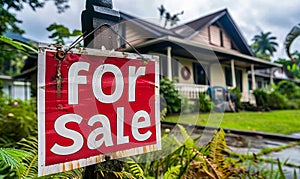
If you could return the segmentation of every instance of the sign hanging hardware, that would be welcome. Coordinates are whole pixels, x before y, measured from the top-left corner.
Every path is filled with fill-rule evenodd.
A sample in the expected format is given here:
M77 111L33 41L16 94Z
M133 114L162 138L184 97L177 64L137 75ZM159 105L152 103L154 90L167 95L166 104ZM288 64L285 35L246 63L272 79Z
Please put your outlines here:
M77 45L85 39L91 35L96 31L102 27L102 25L101 25L97 27L92 31L87 34L87 32L85 32L76 39L70 46L67 50L61 52L64 53L64 56L72 49L76 47L76 45ZM145 58L137 49L120 34L110 26L109 27L111 31L112 29L112 33L113 32L129 45L140 58L140 59L144 61L142 62L146 65L149 61L150 59Z

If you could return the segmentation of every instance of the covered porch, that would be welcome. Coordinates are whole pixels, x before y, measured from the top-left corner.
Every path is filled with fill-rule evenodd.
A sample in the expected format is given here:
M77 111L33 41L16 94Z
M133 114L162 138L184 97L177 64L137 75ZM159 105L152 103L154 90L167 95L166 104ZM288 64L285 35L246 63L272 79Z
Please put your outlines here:
M280 67L281 65L270 62L251 56L242 54L236 50L228 49L205 43L198 43L170 36L158 38L159 39L149 40L135 47L142 53L154 54L160 56L160 71L161 77L167 77L175 82L175 88L179 91L181 95L193 100L198 99L199 92L206 92L209 86L221 86L226 87L229 89L239 88L242 94L242 102L256 103L251 92L256 89L255 70L258 69L266 69L274 67ZM249 70L251 73L250 81L248 77ZM270 82L274 78L270 74ZM248 84L251 80L253 84Z

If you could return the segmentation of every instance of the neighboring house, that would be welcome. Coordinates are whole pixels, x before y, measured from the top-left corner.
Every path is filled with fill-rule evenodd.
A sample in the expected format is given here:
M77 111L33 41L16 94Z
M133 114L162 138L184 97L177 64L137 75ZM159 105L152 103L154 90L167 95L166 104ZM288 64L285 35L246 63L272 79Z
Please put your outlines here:
M258 88L265 88L274 83L275 84L279 83L280 81L285 80L293 82L297 84L298 85L300 85L300 80L298 80L294 79L293 75L284 67L278 67L276 68L267 69L261 70L255 70L256 86ZM252 82L250 78L249 80L249 84L251 88L251 86ZM248 74L249 78L251 75L249 72Z
M27 77L22 77L19 75L13 76L3 75L4 74L0 75L0 79L2 82L2 84L4 95L6 95L13 99L29 100L31 96L32 91L31 88L31 80L26 76ZM8 32L4 34L4 35L9 38L13 39L20 42L26 43L28 44L32 42L32 41L18 34ZM33 56L28 57L28 59L30 59L36 63L37 55ZM8 60L10 59L6 59L4 60Z
M239 88L242 93L242 102L252 102L253 97L251 91L257 88L256 81L255 70L260 69L269 69L275 67L280 67L282 66L262 59L256 58L246 42L242 34L226 9L225 9L170 29L166 29L162 27L121 12L122 23L120 28L122 36L140 52L142 53L155 54L160 56L160 74L176 81L175 85L181 94L191 99L198 99L198 92L205 92L209 86L225 86L230 89L235 88ZM124 49L128 51L134 51L121 40ZM253 84L248 84L250 78ZM250 77L248 77L248 71L250 71Z
M13 79L13 77L4 75L0 75L0 80L2 81L2 85L3 89L2 90L4 94L4 95L8 95L10 98L14 99L29 100L30 98L31 91L30 86L31 85L30 82L29 82L18 80Z

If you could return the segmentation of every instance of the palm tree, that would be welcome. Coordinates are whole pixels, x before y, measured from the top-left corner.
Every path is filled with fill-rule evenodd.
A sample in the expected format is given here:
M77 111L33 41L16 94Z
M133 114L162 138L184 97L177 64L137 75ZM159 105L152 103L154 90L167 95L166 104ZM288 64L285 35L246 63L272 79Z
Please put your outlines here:
M252 44L252 48L257 56L263 57L267 57L268 61L271 55L272 57L275 51L276 53L276 48L278 45L278 43L276 41L277 38L275 36L271 36L271 32L267 32L267 33L262 32L258 35L255 35L253 39L251 40L255 42Z
M299 24L295 26L291 29L291 30L286 37L286 38L284 43L286 52L288 56L291 60L293 62L295 62L295 58L294 60L292 53L291 55L290 48L292 43L299 35L300 37L300 24Z

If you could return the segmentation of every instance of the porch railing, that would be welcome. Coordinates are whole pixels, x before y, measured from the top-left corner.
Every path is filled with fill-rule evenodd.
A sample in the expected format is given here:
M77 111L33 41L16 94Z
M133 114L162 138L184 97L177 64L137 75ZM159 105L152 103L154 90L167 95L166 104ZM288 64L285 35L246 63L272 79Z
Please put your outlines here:
M206 85L201 85L189 84L175 83L175 89L178 90L181 95L188 98L189 99L198 99L199 93L200 92L207 92L208 86Z

